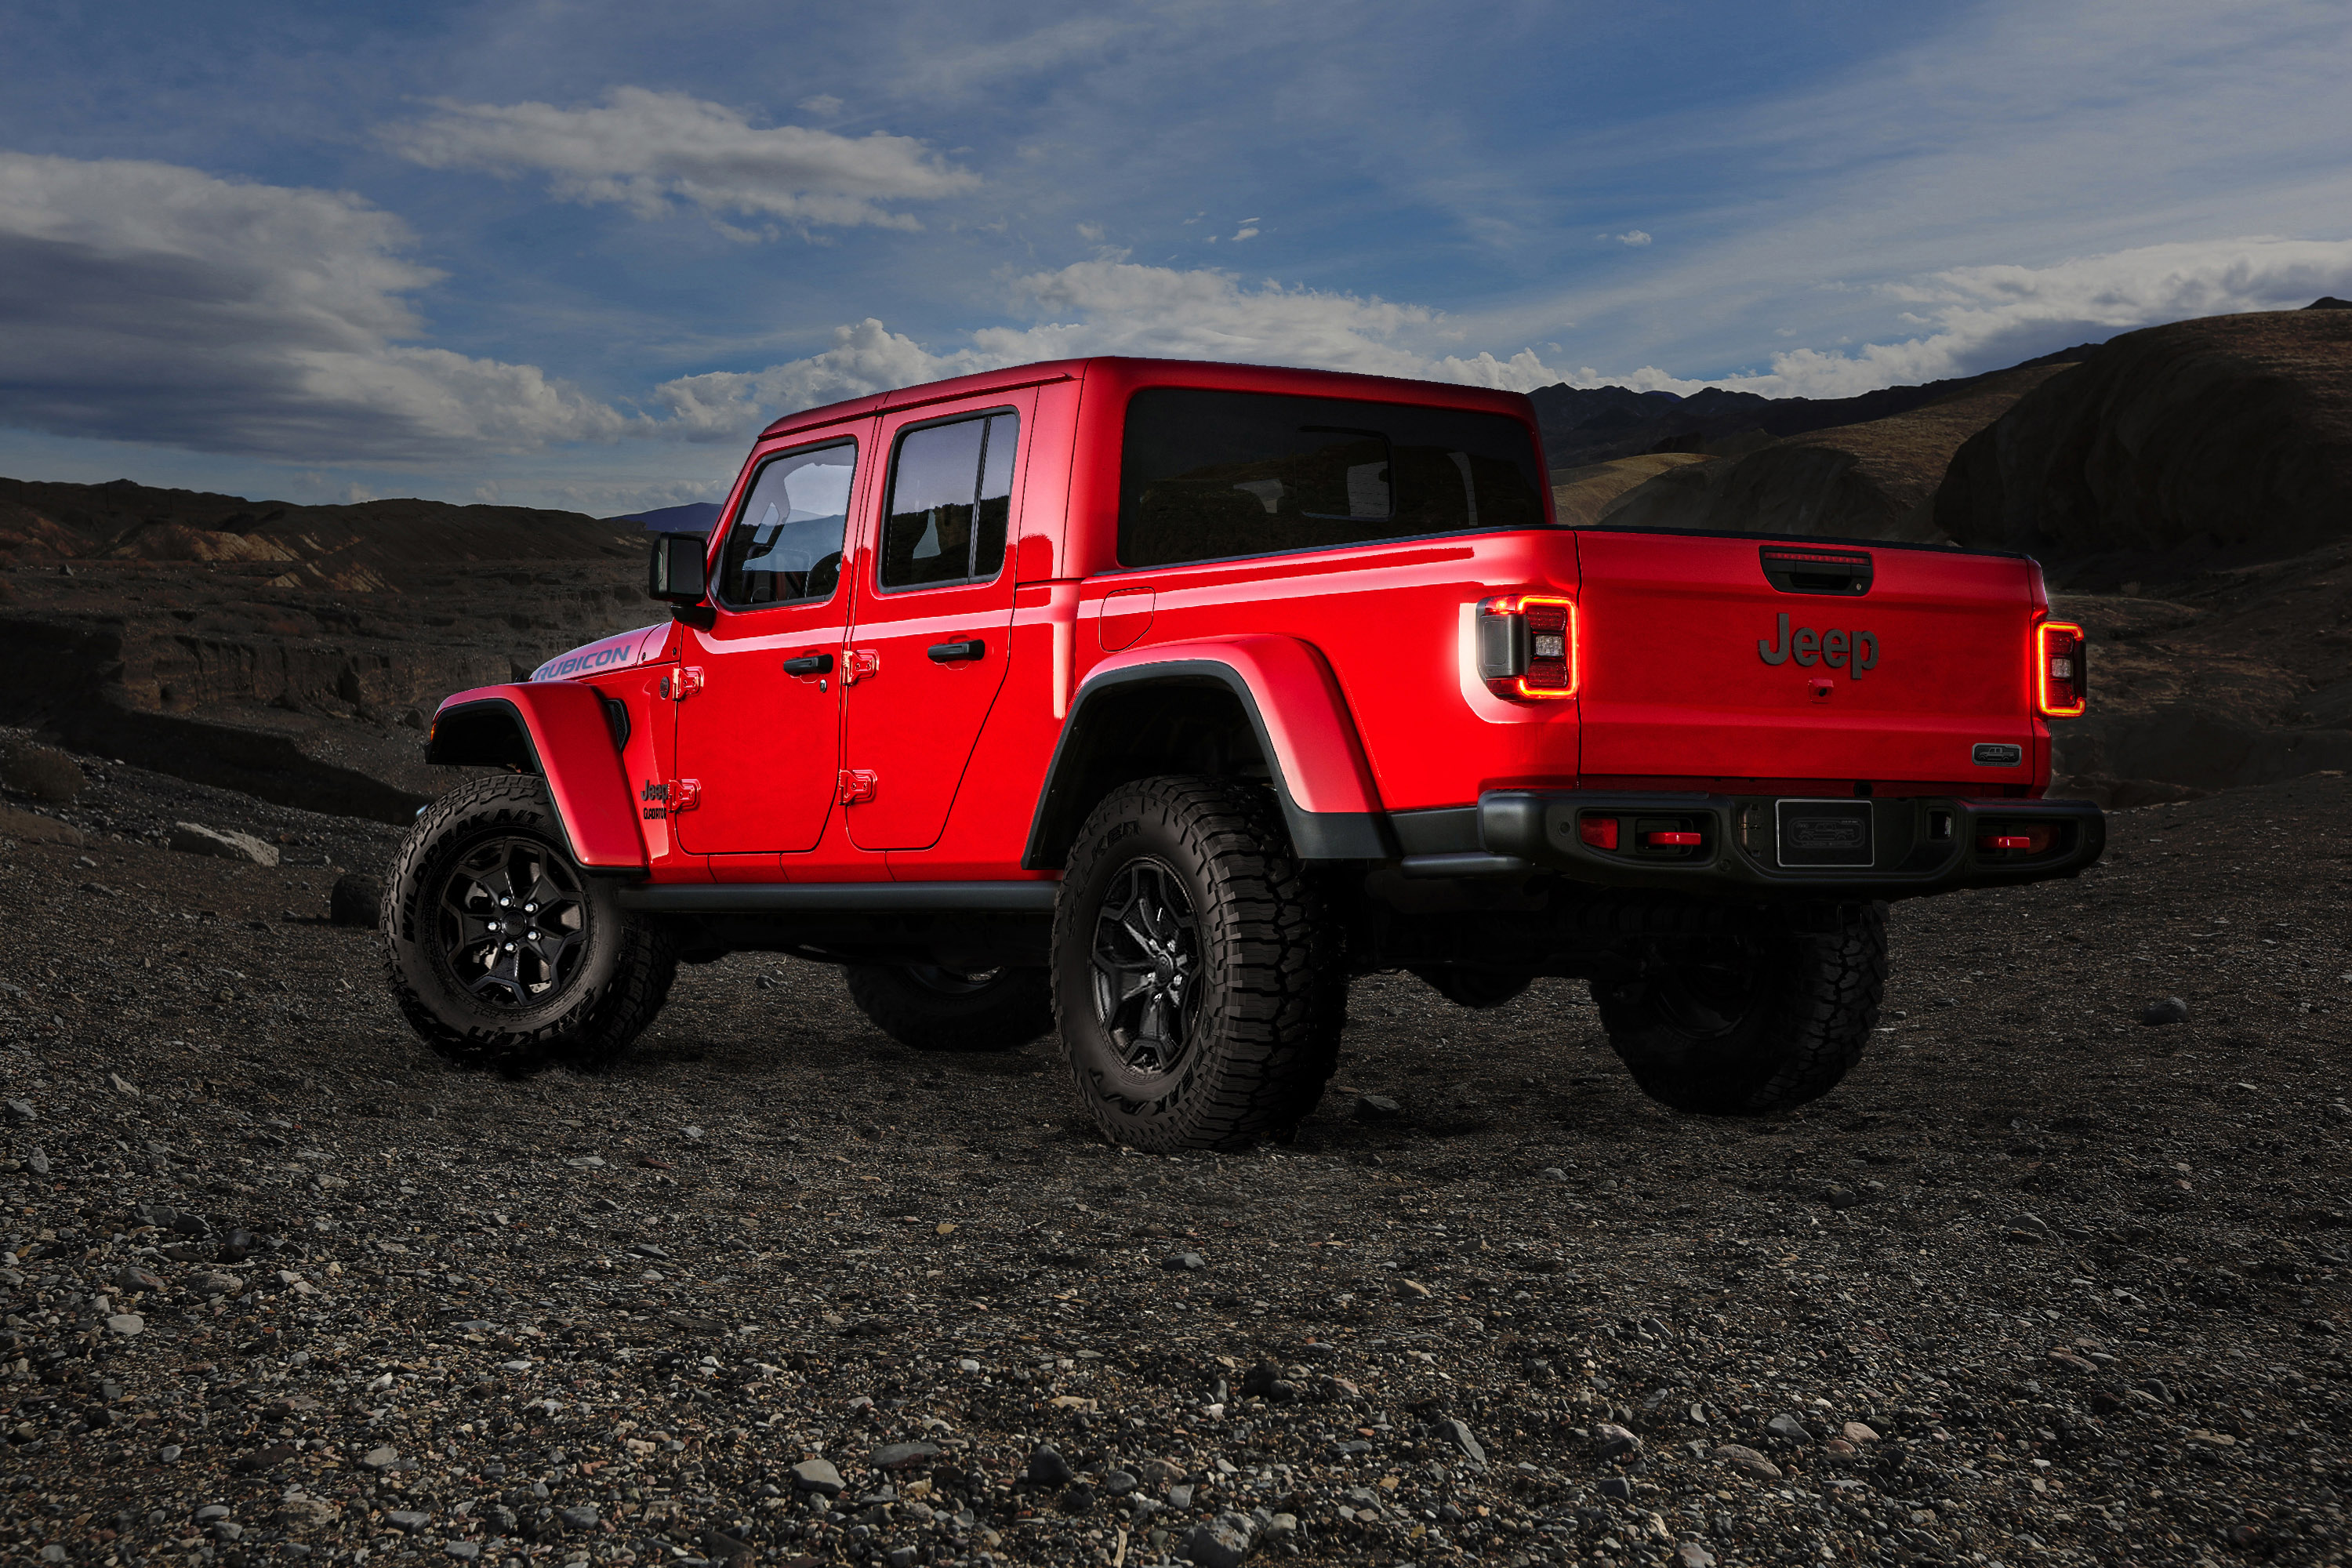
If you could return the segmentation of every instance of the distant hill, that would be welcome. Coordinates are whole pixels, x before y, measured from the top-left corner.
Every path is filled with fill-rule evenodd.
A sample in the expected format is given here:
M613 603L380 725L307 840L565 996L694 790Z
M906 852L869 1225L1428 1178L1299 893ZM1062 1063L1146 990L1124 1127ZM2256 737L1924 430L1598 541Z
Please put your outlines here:
M688 503L605 520L614 522L638 523L650 532L709 532L723 509L719 503Z
M1654 452L1715 453L1726 443L1754 433L1774 439L1883 419L1952 397L1990 378L2020 369L2082 361L2096 345L2083 344L1984 374L1883 389L1843 399L1771 398L1710 386L1685 397L1664 391L1637 393L1624 387L1577 388L1562 384L1531 392L1543 437L1547 466L1554 469L1580 467Z
M2115 338L2080 366L2043 384L1959 448L1935 501L1935 521L1945 534L1965 543L2023 550L2058 565L2075 584L2175 576L2186 572L2279 558L2352 537L2352 310L2308 309L2208 317L2145 329Z
M1609 527L1751 531L1937 543L1948 542L1934 522L1935 499L1954 453L2035 387L2064 371L2065 365L2039 363L1943 384L1942 395L1901 413L1774 440L1756 433L1751 450L1691 461L1660 473L1601 508L1597 521ZM1670 454L1619 460L1609 467L1668 462Z
M482 561L541 560L552 563L639 552L641 535L582 514L561 510L396 499L346 505L314 506L139 485L126 479L90 485L0 479L0 565L102 558L119 561L278 563L271 585L366 591L396 587L422 573Z

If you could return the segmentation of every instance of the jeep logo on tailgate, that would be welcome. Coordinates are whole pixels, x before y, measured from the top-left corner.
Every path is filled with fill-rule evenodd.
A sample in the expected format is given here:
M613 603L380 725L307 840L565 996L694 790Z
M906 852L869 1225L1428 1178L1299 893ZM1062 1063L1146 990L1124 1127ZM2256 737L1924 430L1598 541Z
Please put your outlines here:
M1777 641L1758 639L1759 656L1765 664L1777 667L1793 659L1798 666L1810 668L1819 663L1832 668L1847 668L1850 679L1857 679L1880 663L1880 646L1875 634L1867 630L1831 630L1820 632L1807 626L1791 631L1791 616L1786 612L1778 615Z

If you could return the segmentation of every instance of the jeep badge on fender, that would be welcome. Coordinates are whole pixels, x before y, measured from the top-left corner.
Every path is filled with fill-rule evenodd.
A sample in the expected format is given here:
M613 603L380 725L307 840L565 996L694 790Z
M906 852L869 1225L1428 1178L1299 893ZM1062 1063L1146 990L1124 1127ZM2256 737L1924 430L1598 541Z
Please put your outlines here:
M1782 612L1778 617L1778 646L1763 638L1757 642L1759 657L1767 665L1779 666L1793 658L1798 665L1810 668L1818 662L1831 668L1848 668L1850 679L1858 679L1863 673L1877 667L1881 654L1876 634L1866 630L1817 632L1811 627L1796 628L1792 638L1790 615Z

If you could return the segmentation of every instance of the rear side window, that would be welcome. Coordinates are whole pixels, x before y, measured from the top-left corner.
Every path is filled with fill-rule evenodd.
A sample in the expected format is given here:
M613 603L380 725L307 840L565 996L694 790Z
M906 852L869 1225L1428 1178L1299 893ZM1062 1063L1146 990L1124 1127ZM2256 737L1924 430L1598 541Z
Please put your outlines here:
M901 437L894 464L883 531L879 580L885 588L918 587L994 578L1005 552L1018 420L1014 413L1002 412L917 428Z
M725 542L719 563L718 596L728 606L740 609L830 598L838 582L856 453L853 440L776 457L761 468Z
M1188 388L1148 388L1134 395L1128 410L1123 450L1117 556L1129 568L1254 555L1456 532L1522 530L1547 526L1533 438L1525 425L1505 416L1444 408Z

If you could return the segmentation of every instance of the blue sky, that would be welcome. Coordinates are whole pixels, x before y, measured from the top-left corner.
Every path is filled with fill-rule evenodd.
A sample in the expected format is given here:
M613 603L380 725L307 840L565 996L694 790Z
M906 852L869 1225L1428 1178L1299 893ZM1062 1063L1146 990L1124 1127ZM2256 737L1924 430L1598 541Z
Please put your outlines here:
M793 407L985 365L1101 351L1320 364L1528 388L1558 381L1827 395L1972 372L2152 321L2352 293L2352 8L2332 0L2210 3L1318 5L1194 0L1094 5L484 3L99 6L0 0L11 84L0 100L0 473L27 479L121 478L312 501L410 493L614 511L715 497L760 423Z

